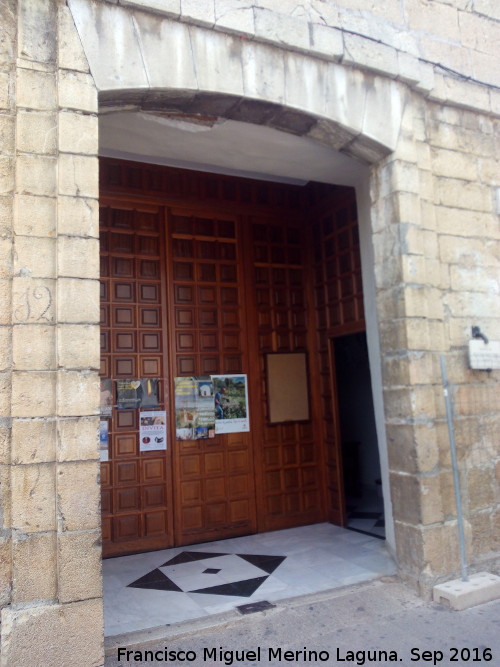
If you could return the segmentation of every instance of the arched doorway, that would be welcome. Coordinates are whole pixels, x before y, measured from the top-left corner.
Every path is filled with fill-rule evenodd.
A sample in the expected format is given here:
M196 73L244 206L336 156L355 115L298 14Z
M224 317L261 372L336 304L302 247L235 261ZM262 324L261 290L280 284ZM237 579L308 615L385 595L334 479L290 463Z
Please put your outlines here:
M103 234L114 246L104 250L104 328L105 346L103 377L129 378L155 356L163 356L163 372L152 372L165 386L160 407L175 413L174 377L243 372L248 377L253 425L250 434L228 440L218 452L214 442L181 443L170 425L167 461L138 451L138 416L118 409L113 416L123 424L110 424L111 460L104 464L103 534L106 554L120 554L329 520L343 525L346 515L342 477L340 436L332 367L327 346L332 335L366 330L362 298L361 261L355 188L328 184L339 180L359 185L367 178L365 167L313 141L271 129L206 115L166 111L113 112L101 117L101 152L109 158L101 163ZM140 293L140 283L114 274L116 263L125 260L128 243L138 245L127 233L131 217L157 216L158 244L168 250L159 260L165 273L157 285L162 308L155 317L168 323L156 350L140 349L140 326L132 337L129 330L149 305L136 300L130 309L113 296L118 288L128 295ZM310 413L309 423L268 424L265 359L272 352L307 354ZM209 246L234 242L232 260L224 256L220 267ZM251 304L236 316L223 292L235 292L235 302ZM241 277L237 289L216 278L229 270ZM125 351L116 349L117 333L137 342ZM233 455L239 470L219 465ZM117 310L128 319L123 328L113 317ZM197 171L157 166L161 163L193 168ZM317 175L325 184L306 184ZM228 315L232 319L226 331L221 323ZM137 272L143 258L141 253L134 259ZM119 233L124 234L125 246L119 248ZM211 311L211 322L198 320ZM203 303L211 290L213 304Z

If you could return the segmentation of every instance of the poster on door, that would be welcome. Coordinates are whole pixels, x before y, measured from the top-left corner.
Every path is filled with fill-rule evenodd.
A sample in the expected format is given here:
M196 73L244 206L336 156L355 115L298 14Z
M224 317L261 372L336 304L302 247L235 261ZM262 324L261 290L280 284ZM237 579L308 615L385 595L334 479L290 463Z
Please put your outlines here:
M240 432L247 432L250 430L249 423L247 375L238 375L216 375L211 376L214 387L215 429L216 434Z
M129 379L117 380L117 409L134 409L147 407L151 408L158 407L158 380L155 378L145 378L141 379Z
M99 427L100 458L101 461L109 461L109 425L108 420L100 420Z
M213 438L215 434L215 421L213 391L213 384L210 376L200 376L196 377L179 377L175 378L176 438L180 440L189 440Z
M166 435L166 411L140 411L140 430L139 434L140 440L140 451L167 450Z

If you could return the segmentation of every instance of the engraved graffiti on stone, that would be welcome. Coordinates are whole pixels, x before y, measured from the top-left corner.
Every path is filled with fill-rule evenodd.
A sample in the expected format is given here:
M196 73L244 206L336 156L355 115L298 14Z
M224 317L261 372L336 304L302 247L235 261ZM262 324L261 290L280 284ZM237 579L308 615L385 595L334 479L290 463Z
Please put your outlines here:
M20 303L14 311L14 318L20 322L53 322L53 317L48 313L52 304L52 294L50 289L46 286L36 286L38 287L28 288L20 297Z

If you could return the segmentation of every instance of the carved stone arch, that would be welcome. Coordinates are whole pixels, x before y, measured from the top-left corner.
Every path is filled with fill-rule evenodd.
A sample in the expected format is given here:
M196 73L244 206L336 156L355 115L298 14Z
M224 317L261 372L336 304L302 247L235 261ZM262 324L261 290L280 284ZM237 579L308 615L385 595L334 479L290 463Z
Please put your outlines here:
M313 139L369 165L381 160L394 150L399 134L404 103L405 88L396 81L301 53L184 23L156 14L148 14L119 5L104 3L90 3L86 0L69 0L69 5L99 96L101 107L122 107L127 105L144 110L211 115L272 127Z

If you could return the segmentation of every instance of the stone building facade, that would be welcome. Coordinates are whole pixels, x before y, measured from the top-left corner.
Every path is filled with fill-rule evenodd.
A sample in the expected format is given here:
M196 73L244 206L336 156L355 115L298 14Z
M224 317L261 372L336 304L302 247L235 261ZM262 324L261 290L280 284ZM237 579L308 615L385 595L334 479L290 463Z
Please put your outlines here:
M103 652L99 462L98 443L99 295L98 166L99 116L114 110L228 118L304 137L352 160L351 186L356 189L360 229L365 311L388 530L386 535L402 577L426 595L434 583L456 576L459 570L456 515L439 360L445 354L461 426L457 431L469 563L472 569L498 571L500 550L500 456L499 371L471 371L466 352L472 325L479 326L491 340L500 340L500 192L499 147L500 77L496 58L500 36L500 8L496 0L304 0L43 0L5 0L0 3L0 413L0 547L1 665L103 665Z

